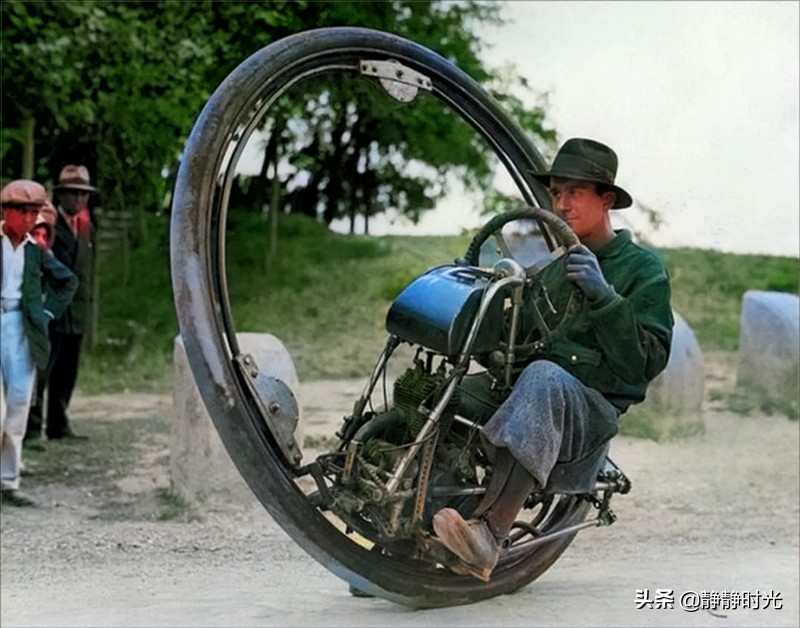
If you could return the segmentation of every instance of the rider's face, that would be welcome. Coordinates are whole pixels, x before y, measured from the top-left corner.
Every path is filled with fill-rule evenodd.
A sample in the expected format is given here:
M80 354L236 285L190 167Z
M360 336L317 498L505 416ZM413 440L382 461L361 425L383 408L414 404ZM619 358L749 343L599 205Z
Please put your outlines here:
M594 183L571 179L551 178L550 191L557 214L567 222L579 239L583 240L588 237L601 234L605 232L608 219L608 211L614 203L614 196L613 192L598 193Z

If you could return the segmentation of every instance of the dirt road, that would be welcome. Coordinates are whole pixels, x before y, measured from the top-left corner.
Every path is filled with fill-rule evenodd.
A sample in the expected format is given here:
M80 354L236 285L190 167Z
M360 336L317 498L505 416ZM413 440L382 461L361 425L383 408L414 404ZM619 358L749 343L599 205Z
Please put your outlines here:
M632 493L614 498L618 521L611 527L583 532L557 563L536 582L516 594L462 607L417 612L380 599L355 599L348 594L347 585L310 558L258 507L246 506L218 511L180 505L168 493L169 396L133 395L76 399L74 413L75 429L109 440L106 456L83 456L79 445L48 444L50 452L30 452L25 487L44 504L40 509L2 509L0 623L4 626L558 626L797 626L800 622L800 487L798 422L775 416L738 416L710 405L705 413L706 434L686 441L662 443L617 437L611 455L633 481ZM681 596L694 591L709 609L681 610ZM307 388L333 399L342 382L318 382ZM308 408L323 407L319 399L307 398Z

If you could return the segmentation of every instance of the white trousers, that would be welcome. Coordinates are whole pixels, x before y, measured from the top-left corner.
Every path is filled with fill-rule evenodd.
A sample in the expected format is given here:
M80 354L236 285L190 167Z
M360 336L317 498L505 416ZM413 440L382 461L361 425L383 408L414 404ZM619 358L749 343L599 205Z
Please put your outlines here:
M26 429L27 421L36 375L35 366L31 357L28 342L24 332L22 310L0 313L1 336L0 341L0 426L2 430L2 440L0 446L0 483L3 489L19 489L22 458L22 444Z

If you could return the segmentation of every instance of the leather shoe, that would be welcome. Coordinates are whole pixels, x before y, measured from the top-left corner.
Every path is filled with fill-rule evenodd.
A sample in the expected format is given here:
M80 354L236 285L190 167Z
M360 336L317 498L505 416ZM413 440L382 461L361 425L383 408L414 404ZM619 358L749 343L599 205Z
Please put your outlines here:
M2 489L1 496L2 504L18 507L37 507L40 505L34 499L16 489Z
M435 514L432 521L434 530L443 545L459 558L462 563L448 566L453 572L463 575L469 574L487 583L499 559L500 548L497 540L492 533L484 520L480 519L464 520L458 512L451 508L445 508Z
M48 440L66 440L85 441L89 439L89 436L81 435L77 434L70 429L68 429L60 435L48 436Z

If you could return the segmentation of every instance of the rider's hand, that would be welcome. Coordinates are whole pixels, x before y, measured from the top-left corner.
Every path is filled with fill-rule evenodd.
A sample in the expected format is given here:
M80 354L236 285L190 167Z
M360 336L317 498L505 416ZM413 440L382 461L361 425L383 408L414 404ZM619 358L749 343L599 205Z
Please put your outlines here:
M607 282L600 268L597 258L593 252L584 245L578 245L570 248L567 259L566 270L568 279L576 284L590 302L595 302L613 296L613 290Z

